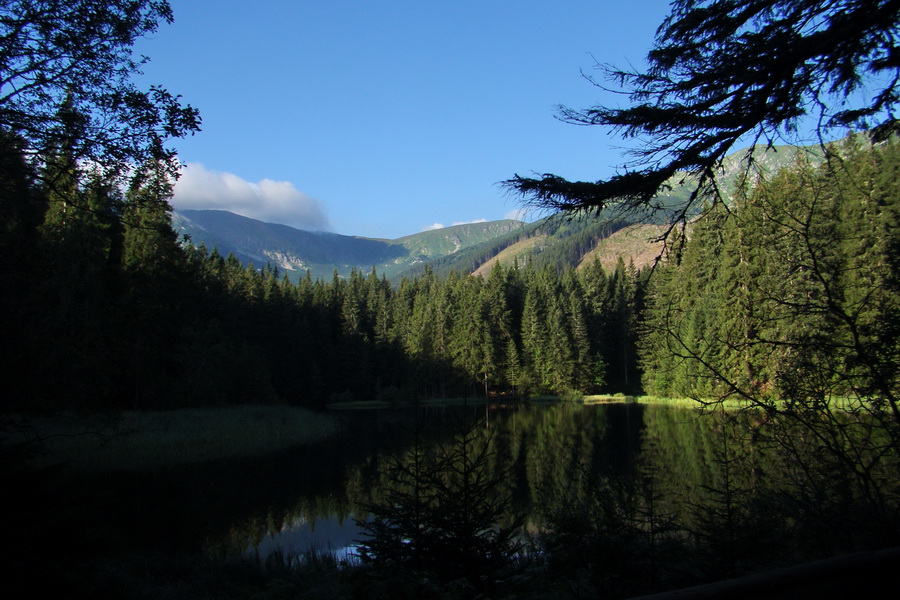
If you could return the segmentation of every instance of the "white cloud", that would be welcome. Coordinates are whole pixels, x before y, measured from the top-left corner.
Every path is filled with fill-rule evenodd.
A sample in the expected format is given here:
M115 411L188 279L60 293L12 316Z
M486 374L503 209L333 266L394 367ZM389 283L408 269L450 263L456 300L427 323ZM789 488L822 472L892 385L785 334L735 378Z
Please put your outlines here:
M468 221L457 221L452 223L451 226L479 223L484 223L488 220L484 218L480 218ZM431 225L425 226L422 229L422 231L428 231L440 229L447 227L445 225L439 222L436 222Z
M284 224L300 229L311 230L327 230L331 228L319 202L299 191L289 182L264 179L256 183L249 182L232 173L211 171L199 163L188 163L182 170L180 178L175 187L172 203L175 209L220 209L263 221Z
M506 213L504 216L505 219L510 219L522 221L528 221L528 212L529 212L527 208L517 208Z

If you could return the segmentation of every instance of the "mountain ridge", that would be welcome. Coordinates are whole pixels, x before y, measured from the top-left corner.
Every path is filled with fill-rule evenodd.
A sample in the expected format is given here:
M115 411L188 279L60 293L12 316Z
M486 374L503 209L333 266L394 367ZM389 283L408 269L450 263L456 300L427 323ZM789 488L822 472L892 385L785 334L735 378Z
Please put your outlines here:
M232 254L244 264L252 263L259 268L270 262L294 279L305 276L308 270L313 278L331 278L336 270L340 276L347 276L354 269L375 269L391 277L419 263L426 263L436 258L443 257L525 226L523 222L511 220L464 224L414 234L393 240L298 229L285 225L269 223L222 210L175 210L173 214L173 226L178 234L195 246L203 245L210 251L215 248L221 255Z
M609 269L620 257L640 268L656 258L663 249L658 237L677 206L689 197L693 180L677 174L652 203L658 210L622 215L614 206L594 216L550 216L533 223L505 220L463 224L412 234L395 239L372 238L317 231L308 231L240 216L223 210L186 210L173 212L173 224L177 232L195 245L218 249L220 254L232 254L243 263L262 267L269 262L295 280L310 274L315 279L330 279L334 273L346 278L354 270L375 270L391 279L420 274L428 267L439 275L454 271L486 275L495 263L529 262L539 265L548 264L558 269L578 267L586 261L598 259ZM727 204L733 202L744 175L768 175L795 162L801 153L806 152L812 161L821 160L821 149L817 147L760 145L736 151L724 160L721 190ZM697 202L686 217L698 215L702 204Z

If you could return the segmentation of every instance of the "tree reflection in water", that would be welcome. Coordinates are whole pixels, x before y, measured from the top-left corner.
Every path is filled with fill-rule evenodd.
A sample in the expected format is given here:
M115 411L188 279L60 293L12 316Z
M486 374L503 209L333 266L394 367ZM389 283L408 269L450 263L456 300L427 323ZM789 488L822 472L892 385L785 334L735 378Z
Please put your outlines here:
M353 519L367 523L370 508L391 505L391 496L405 485L397 477L398 468L409 470L416 453L438 455L455 434L452 422L478 423L470 432L473 443L484 444L485 452L479 467L492 482L491 491L508 507L499 523L520 522L532 556L543 556L544 567L557 576L588 583L595 590L621 594L732 576L815 557L887 545L895 533L879 522L865 523L858 519L835 529L841 507L835 485L814 491L793 486L795 465L773 449L759 429L760 416L745 412L706 414L676 406L632 404L590 406L560 404L494 408L485 421L485 406L354 412L347 415L342 437L312 448L301 448L258 463L229 468L233 475L226 491L220 479L216 496L230 498L221 508L231 520L227 527L204 533L208 549L234 554L254 547L263 557L274 549L301 554L311 548L335 552L365 538Z

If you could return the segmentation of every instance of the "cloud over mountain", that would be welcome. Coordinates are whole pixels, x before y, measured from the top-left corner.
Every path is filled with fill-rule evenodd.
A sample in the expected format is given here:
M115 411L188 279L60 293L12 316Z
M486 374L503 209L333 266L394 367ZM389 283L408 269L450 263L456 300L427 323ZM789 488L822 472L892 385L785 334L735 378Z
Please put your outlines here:
M461 221L453 222L451 226L467 224L486 223L488 219L480 218L469 221ZM422 231L429 231L446 228L446 226L440 222L436 222L432 224L424 227L423 226Z
M529 215L530 210L526 207L521 207L508 211L504 216L505 219L519 220L525 222L529 221L530 213Z
M172 204L177 209L187 210L222 209L244 216L268 222L285 224L302 230L330 230L330 225L319 202L296 189L291 182L263 179L255 183L247 181L234 174L209 170L199 163L188 163L182 170L180 178L176 184Z

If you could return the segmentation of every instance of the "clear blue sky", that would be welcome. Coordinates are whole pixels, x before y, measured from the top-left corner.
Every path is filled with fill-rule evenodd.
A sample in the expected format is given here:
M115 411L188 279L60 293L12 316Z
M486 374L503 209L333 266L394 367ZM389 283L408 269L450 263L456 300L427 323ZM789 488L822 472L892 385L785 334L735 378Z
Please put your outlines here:
M625 101L602 93L580 74L592 74L595 62L642 65L656 29L670 9L666 0L529 1L483 0L354 1L242 0L170 0L176 20L136 46L152 60L144 69L144 83L159 83L202 111L203 131L192 138L173 142L187 168L176 189L175 208L222 208L268 221L370 237L398 238L440 224L502 219L520 207L518 198L510 197L497 183L514 175L550 172L572 179L593 180L610 175L622 158L622 142L601 129L564 124L554 117L557 104L580 107Z

